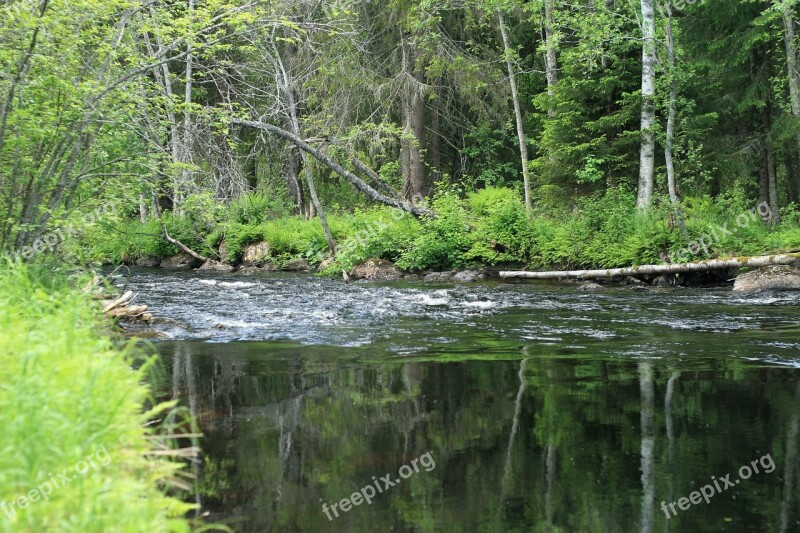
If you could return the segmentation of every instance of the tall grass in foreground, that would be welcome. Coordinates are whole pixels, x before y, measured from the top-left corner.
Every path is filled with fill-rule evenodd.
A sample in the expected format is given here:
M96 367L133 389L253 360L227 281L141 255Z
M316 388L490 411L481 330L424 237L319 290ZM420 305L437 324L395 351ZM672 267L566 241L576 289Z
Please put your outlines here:
M145 455L152 449L144 423L153 415L142 410L149 391L142 383L144 369L132 370L128 351L115 349L101 333L99 306L62 278L53 279L52 274L33 274L29 268L0 266L0 484L0 531L71 531L82 532L137 531L187 531L189 527L183 516L191 506L165 495L158 486L176 472L174 464ZM29 498L23 509L20 497Z

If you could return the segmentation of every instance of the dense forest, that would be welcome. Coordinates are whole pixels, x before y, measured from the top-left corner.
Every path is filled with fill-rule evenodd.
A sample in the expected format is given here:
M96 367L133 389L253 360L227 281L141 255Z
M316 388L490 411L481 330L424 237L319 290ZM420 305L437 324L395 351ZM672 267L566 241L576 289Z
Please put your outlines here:
M800 0L67 0L0 0L0 427L0 531L376 531L800 531L799 380L800 245ZM325 515L328 504L359 506L357 488L400 474L403 485L335 521ZM701 506L697 489L739 472L738 486ZM439 465L407 479L399 469L426 455ZM578 285L507 281L536 277L591 280ZM768 459L771 467L750 479L741 469ZM713 268L722 274L681 278L682 273ZM605 269L605 282L578 269ZM396 283L350 283L355 277ZM367 267L390 275L357 275ZM779 264L774 270L733 270Z
M691 3L593 1L568 4L551 1L281 1L72 2L44 0L4 2L0 32L0 252L25 258L55 249L74 260L123 262L170 255L185 245L202 256L236 260L245 244L266 239L276 263L298 255L320 260L361 231L358 245L340 248L339 267L372 256L393 260L408 269L513 262L544 265L615 266L660 261L714 224L729 224L758 206L766 226L758 223L718 237L708 255L751 253L798 247L797 208L800 203L800 74L798 70L797 3L719 0ZM409 219L391 215L394 207L410 212Z

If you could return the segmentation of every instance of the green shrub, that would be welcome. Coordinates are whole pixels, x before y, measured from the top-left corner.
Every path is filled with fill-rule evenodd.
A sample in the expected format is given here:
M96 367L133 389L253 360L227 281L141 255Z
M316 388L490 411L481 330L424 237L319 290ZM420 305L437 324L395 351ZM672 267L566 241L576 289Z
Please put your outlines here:
M151 362L134 371L131 366L132 349L115 349L110 340L96 335L102 329L100 305L67 283L65 279L46 269L36 274L20 265L14 268L0 267L0 389L0 422L3 428L3 452L0 456L0 500L8 506L0 514L0 531L189 531L187 523L181 518L192 506L165 495L158 489L173 475L177 465L146 455L151 449L154 430L144 428L153 415L169 406L160 406L146 414L142 408L150 399L150 391L142 384ZM17 504L12 510L9 505L37 489L39 496L23 509ZM65 484L58 476L59 472L74 476ZM46 483L50 483L48 498L41 498ZM73 285L82 287L87 280L81 279Z
M289 203L285 194L282 195L275 193L268 194L259 192L260 193L249 193L242 195L231 202L228 207L228 221L245 225L260 225L267 221L281 216L290 210Z
M414 239L410 249L403 252L397 263L401 268L408 270L423 270L433 268L464 267L469 261L465 254L475 245L476 239L469 215L462 202L453 192L444 192L439 194L434 198L432 206L436 216L425 221L423 231Z

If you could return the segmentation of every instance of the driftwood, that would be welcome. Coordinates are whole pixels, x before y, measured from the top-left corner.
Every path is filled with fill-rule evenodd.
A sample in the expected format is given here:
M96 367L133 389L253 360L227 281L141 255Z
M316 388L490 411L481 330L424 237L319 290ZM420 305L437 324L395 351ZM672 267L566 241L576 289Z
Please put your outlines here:
M166 227L162 221L162 234L164 239L169 243L175 246L185 253L191 256L195 259L204 263L210 259L202 255L197 253L184 244L178 240L170 236Z
M406 200L380 193L356 175L346 169L324 153L318 150L296 135L286 130L264 122L232 118L231 123L264 131L275 135L293 144L313 157L328 167L350 183L372 200L393 207L403 210L417 217L424 216L432 216L432 212L424 208L419 207ZM355 165L369 175L371 179L375 179L374 173L365 170L366 165Z
M715 259L678 264L644 265L636 267L611 269L591 270L533 272L525 271L503 271L499 273L500 277L506 279L529 279L548 280L571 279L605 279L623 276L656 275L696 272L734 268L761 267L775 265L788 265L800 260L800 253L787 253L774 255L751 257L743 257L725 260Z
M133 291L129 291L124 294L110 303L106 305L103 309L103 313L108 313L118 307L125 305L131 301L134 295Z

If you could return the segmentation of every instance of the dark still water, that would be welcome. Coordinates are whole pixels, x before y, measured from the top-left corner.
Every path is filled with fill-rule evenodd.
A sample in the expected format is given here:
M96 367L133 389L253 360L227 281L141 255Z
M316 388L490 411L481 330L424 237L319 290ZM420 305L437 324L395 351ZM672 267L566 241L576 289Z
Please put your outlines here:
M158 316L173 319L156 327L168 338L154 343L169 372L158 388L165 398L178 397L197 417L204 436L195 495L209 521L227 524L235 531L598 531L800 531L800 319L800 295L733 296L728 289L614 289L599 294L576 292L572 286L496 284L469 286L408 284L352 285L309 277L217 277L140 271L127 282Z

